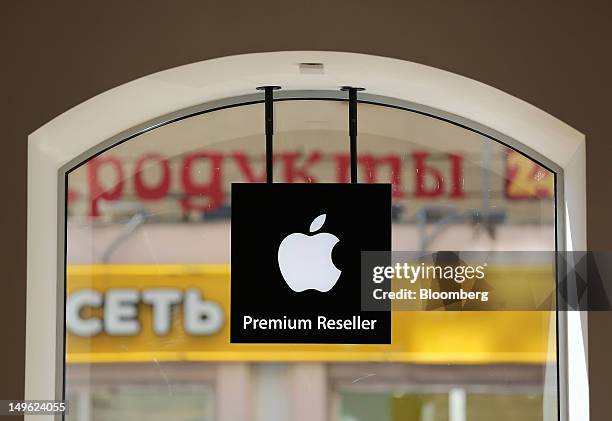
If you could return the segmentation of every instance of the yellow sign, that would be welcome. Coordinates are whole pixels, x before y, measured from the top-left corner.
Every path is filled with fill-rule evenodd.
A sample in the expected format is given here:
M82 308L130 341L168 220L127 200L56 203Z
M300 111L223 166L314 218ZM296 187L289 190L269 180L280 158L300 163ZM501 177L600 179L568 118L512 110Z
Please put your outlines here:
M555 184L554 174L518 152L512 151L507 153L506 160L506 186L505 191L507 199L535 199L554 198L555 190Z
M319 345L229 344L230 265L94 265L90 266L69 266L67 274L67 362L72 363L169 361L345 361L406 362L429 364L462 363L467 364L518 363L541 363L555 359L555 330L554 313L545 311L501 312L394 311L392 315L392 343L388 345ZM532 272L518 273L522 278L539 275ZM518 276L505 270L504 276Z

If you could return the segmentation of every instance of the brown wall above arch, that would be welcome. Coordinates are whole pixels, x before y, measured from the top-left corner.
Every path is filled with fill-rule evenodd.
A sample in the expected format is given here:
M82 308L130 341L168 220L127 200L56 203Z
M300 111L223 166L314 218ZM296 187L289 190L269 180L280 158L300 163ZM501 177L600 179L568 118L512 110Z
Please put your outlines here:
M0 398L21 398L23 390L26 253L26 189L27 135L60 113L93 96L118 85L153 72L209 58L249 52L287 50L337 50L388 56L430 65L476 79L532 103L587 134L588 241L590 249L612 249L609 216L612 212L610 189L612 145L609 133L609 106L612 95L612 28L609 24L612 3L604 1L537 1L497 2L474 0L448 2L335 0L240 2L167 1L47 2L23 1L3 4L1 23L3 147L0 181L3 200L0 251L3 285L0 303L4 347L0 350L3 379L0 385ZM610 314L590 314L590 362L592 419L606 420L610 409L608 383L612 373L608 357L612 349Z

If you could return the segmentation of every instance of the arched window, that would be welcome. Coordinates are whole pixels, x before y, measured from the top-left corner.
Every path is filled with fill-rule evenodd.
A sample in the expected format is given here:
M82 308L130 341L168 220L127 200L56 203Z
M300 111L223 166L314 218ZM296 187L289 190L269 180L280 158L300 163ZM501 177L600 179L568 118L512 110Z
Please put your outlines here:
M231 345L229 341L230 183L264 181L263 97L253 87L269 82L284 85L275 101L274 181L289 183L348 182L349 165L345 94L334 88L349 82L368 88L359 97L358 181L392 184L392 250L479 250L549 251L584 248L584 137L543 112L487 86L448 73L406 62L353 54L289 52L239 56L193 64L137 80L88 101L33 133L30 140L28 307L46 311L28 314L27 394L33 397L67 397L72 404L70 417L150 419L156 414L175 419L223 419L393 420L417 414L422 419L483 419L512 410L512 418L552 420L589 409L568 399L568 377L575 379L575 393L585 393L585 371L565 338L582 332L573 314L541 312L400 312L394 316L391 345ZM210 303L213 312L204 327L191 324L190 303ZM298 62L321 62L320 74L301 73ZM41 356L40 349L56 350Z

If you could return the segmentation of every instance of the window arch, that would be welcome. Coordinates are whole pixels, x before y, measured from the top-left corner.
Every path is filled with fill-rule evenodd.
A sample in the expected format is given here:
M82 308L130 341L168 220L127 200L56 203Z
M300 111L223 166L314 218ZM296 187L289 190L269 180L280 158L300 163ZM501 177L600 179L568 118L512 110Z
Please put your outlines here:
M64 388L62 379L64 348L62 318L65 234L66 174L89 159L126 141L202 113L262 102L260 95L246 94L255 86L271 81L288 88L279 94L280 103L290 104L305 100L338 101L344 96L331 88L351 82L368 87L368 93L360 95L363 107L382 107L405 111L437 120L489 139L538 161L545 168L561 176L562 183L557 183L557 218L560 222L560 249L584 249L584 200L580 188L584 183L584 137L552 117L523 102L484 85L446 72L411 63L377 57L343 53L287 52L237 56L197 63L146 77L100 95L57 118L30 136L28 247L28 307L46 309L45 317L28 318L27 391L30 396L56 396ZM578 363L572 361L572 350L564 346L565 329L580 328L571 321L562 321L560 351L563 355L560 399L567 403L564 376L575 376L578 393L584 393L585 373ZM324 62L325 73L322 77L299 74L296 62ZM56 349L55 355L40 355L36 350L42 347ZM58 282L49 282L48 267L54 267ZM58 335L37 335L41 328ZM44 380L33 373L35 369L47 375ZM579 414L585 409L576 403L575 410ZM59 297L52 304L48 297Z

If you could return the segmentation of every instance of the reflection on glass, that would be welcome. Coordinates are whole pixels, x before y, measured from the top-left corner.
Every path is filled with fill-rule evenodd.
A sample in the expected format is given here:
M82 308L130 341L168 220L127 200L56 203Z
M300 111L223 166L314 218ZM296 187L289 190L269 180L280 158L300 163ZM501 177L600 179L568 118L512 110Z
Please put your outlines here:
M119 384L111 386L96 386L87 397L91 413L91 419L95 421L100 420L111 421L138 420L165 421L170 419L180 421L209 421L213 419L213 403L212 390L204 385L186 385L180 384L166 385L148 384L150 385ZM79 406L80 402L73 406L71 401L70 413L66 418L70 421L74 419L78 420L83 411Z
M71 172L68 177L67 360L66 391L72 404L70 420L160 419L195 420L279 420L295 419L356 421L379 420L514 419L541 420L556 419L555 316L542 312L509 313L409 312L394 314L391 346L351 346L229 345L230 183L264 181L263 104L252 104L201 114L146 132L109 150ZM426 115L378 105L359 104L359 180L393 184L393 250L555 250L554 175L536 162L478 133ZM346 104L338 101L300 100L276 102L274 177L276 182L301 183L348 182L349 170ZM220 322L202 333L186 322L192 316L187 301L214 303ZM115 310L127 301L131 314L118 317ZM167 306L155 305L150 297L165 294Z
M373 421L381 419L390 420L412 420L435 421L446 421L449 417L449 400L447 395L441 394L407 393L343 393L341 397L342 401L342 421Z

